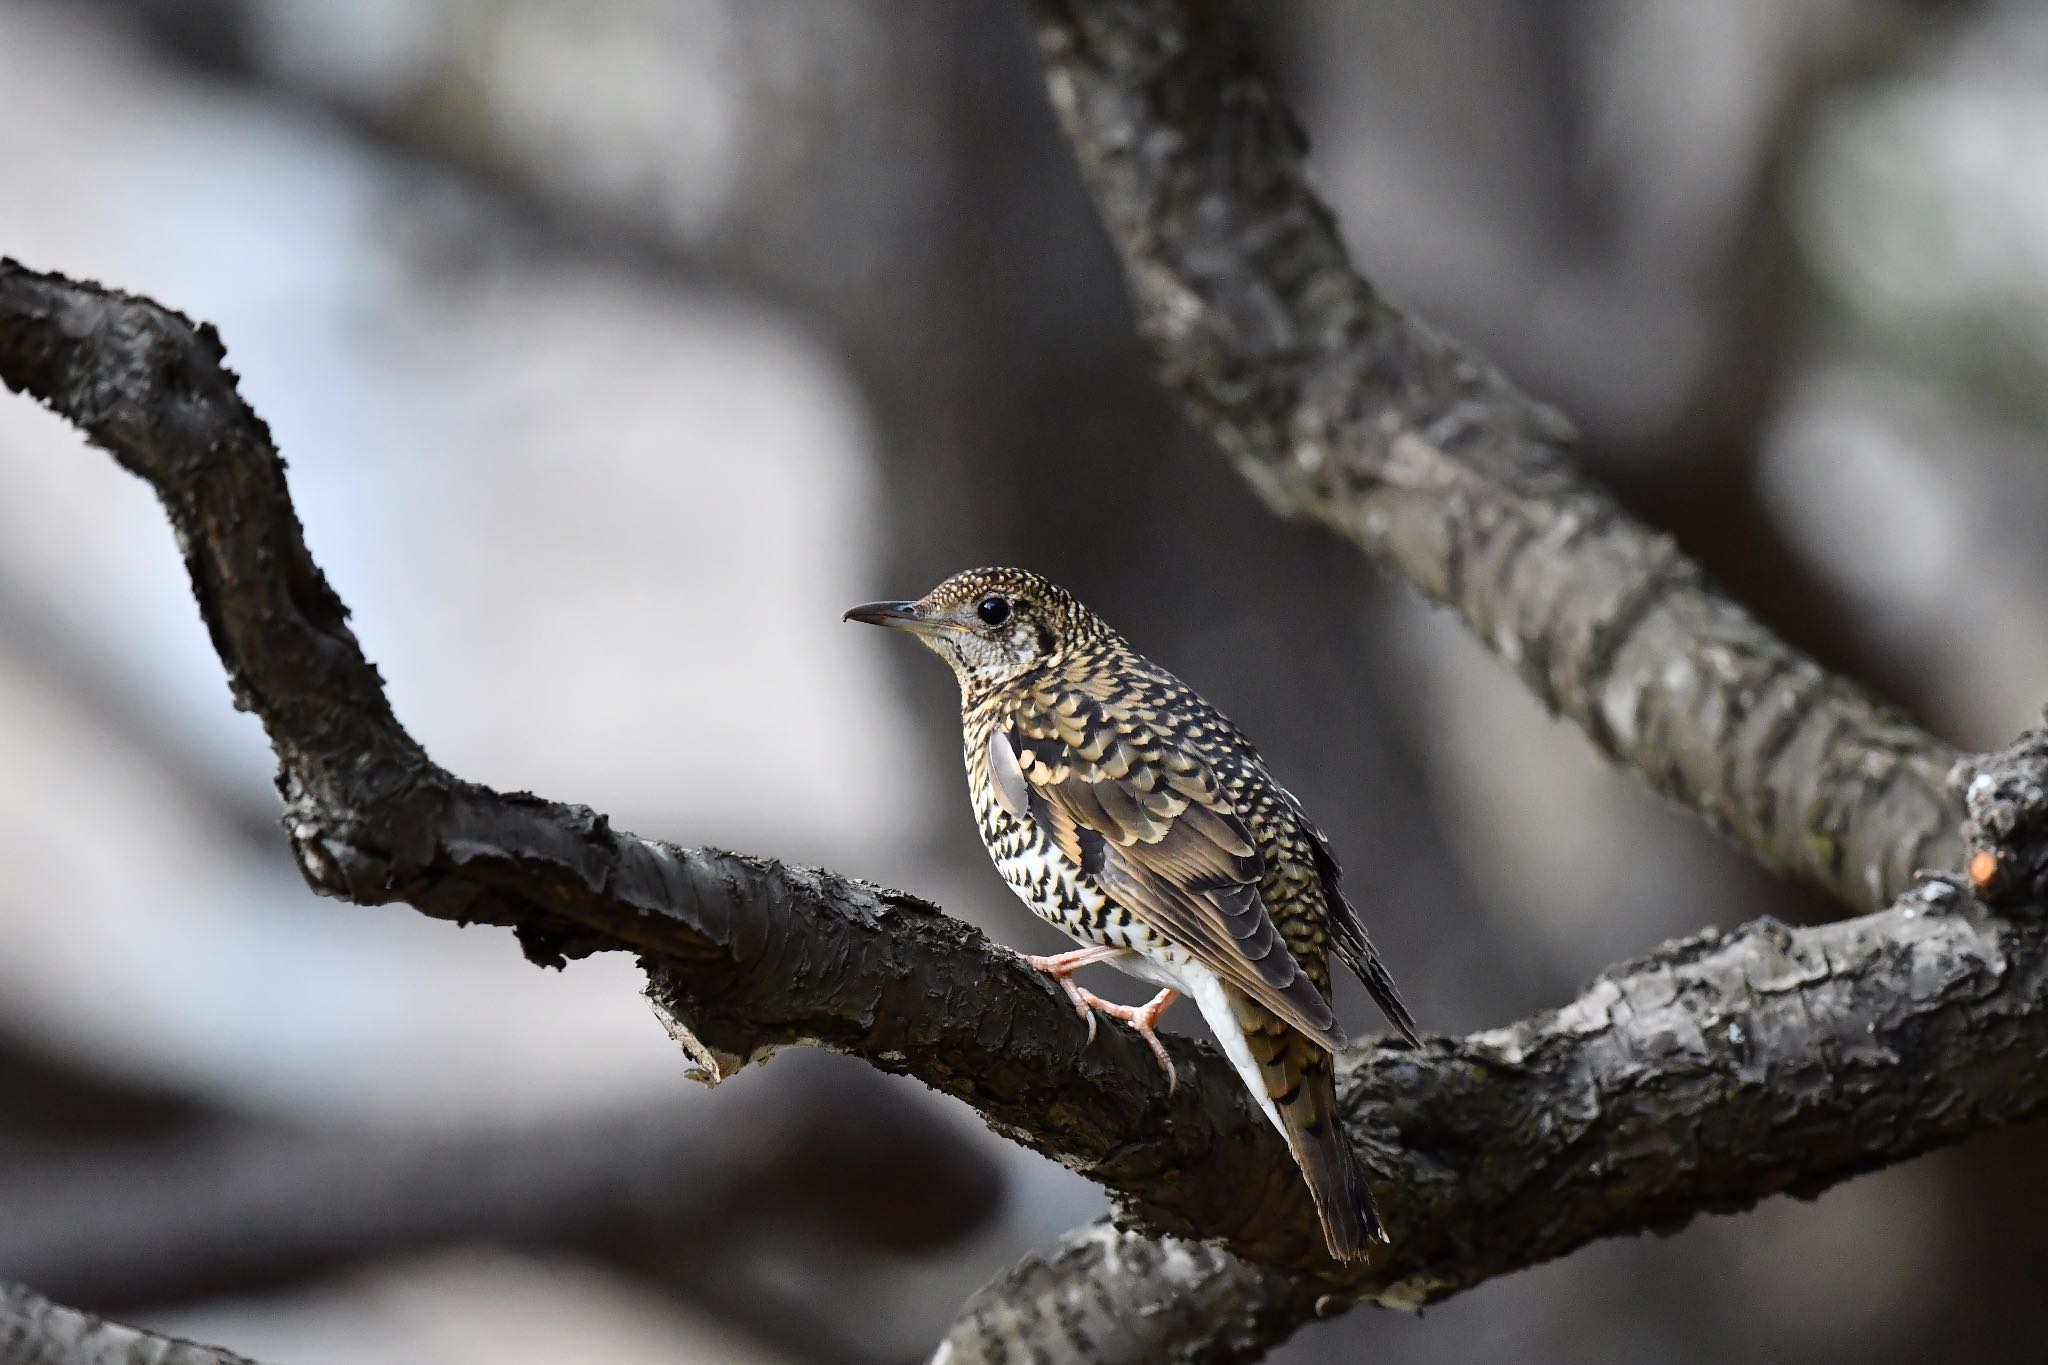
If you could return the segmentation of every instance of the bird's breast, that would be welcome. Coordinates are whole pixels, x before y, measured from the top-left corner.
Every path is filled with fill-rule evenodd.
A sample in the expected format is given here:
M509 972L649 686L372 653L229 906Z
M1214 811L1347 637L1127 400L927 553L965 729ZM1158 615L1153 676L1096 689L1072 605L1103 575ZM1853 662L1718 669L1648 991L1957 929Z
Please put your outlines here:
M978 827L998 873L1028 909L1082 943L1134 949L1150 957L1171 946L1146 923L1110 897L1031 821L1019 819L1002 807L991 788L977 787L974 794Z

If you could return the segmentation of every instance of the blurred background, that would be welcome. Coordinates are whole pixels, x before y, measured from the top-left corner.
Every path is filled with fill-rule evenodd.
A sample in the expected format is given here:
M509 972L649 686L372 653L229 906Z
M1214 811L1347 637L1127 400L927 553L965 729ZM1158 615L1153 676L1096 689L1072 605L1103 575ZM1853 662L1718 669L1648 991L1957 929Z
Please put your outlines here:
M1609 962L1705 924L1831 915L1602 766L1454 627L1320 534L1270 520L1151 383L1109 250L1048 111L1021 5L881 0L0 0L0 254L144 292L213 322L284 451L308 536L413 733L458 774L594 805L638 833L819 863L921 892L1022 949L1058 947L988 871L963 800L951 680L919 650L837 620L850 602L914 593L967 564L1014 561L1054 574L1239 720L1330 832L1424 1026L1462 1032L1561 1002ZM1094 1187L989 1135L965 1110L840 1058L790 1054L711 1093L690 1086L623 959L534 971L506 935L313 899L287 859L259 726L234 710L149 492L27 401L0 414L0 1271L59 1299L280 1362L903 1362L921 1358L975 1285L1105 1206ZM1467 0L1459 5L1293 0L1257 8L1258 37L1311 128L1317 170L1372 278L1576 418L1590 468L1788 636L1966 746L1996 745L2033 720L2048 688L2048 626L2035 593L2048 543L2048 9L2027 0ZM1411 1317L1365 1311L1307 1330L1276 1359L1406 1362L2037 1360L2048 1190L2035 1129L1663 1238L1601 1245ZM1117 506L1113 538L1078 509Z

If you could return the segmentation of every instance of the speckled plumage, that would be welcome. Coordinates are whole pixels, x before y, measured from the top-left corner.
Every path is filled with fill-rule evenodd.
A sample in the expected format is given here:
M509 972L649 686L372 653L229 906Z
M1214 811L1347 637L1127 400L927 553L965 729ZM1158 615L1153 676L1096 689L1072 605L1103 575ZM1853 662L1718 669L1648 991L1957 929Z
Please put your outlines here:
M1315 1196L1333 1256L1361 1257L1382 1233L1363 1173L1338 1128L1330 1053L1344 1041L1330 1002L1329 956L1332 950L1359 974L1386 1014L1411 1041L1415 1028L1339 884L1339 869L1325 839L1237 727L1178 679L1142 656L1084 606L1043 578L1016 569L983 569L956 575L915 603L877 603L848 615L912 630L952 664L961 686L965 761L978 828L1000 874L1028 907L1082 944L1121 951L1106 959L1134 976L1192 996L1253 1093L1289 1144Z

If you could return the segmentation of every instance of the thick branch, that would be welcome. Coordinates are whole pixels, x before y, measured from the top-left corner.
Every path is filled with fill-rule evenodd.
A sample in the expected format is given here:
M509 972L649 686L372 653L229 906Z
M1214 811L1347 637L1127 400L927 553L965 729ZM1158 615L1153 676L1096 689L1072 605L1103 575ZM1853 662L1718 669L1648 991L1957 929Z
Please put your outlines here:
M437 767L398 725L303 542L267 432L238 396L213 333L154 303L0 263L0 378L48 403L158 490L183 546L202 614L240 700L262 718L281 761L287 830L314 888L366 903L406 900L431 915L512 925L536 959L619 947L648 960L655 994L707 1071L718 1075L768 1048L808 1042L843 1050L967 1100L998 1130L1099 1180L1152 1232L1207 1237L1295 1276L1260 1276L1285 1302L1245 1308L1269 1332L1318 1300L1423 1303L1602 1236L1662 1227L1788 1190L1802 1193L2040 1110L2048 1046L2048 940L2033 930L1938 913L1933 889L1884 914L1794 933L1767 922L1725 939L1704 935L1613 971L1570 1007L1493 1033L1416 1052L1362 1048L1344 1060L1353 1134L1373 1159L1398 1242L1386 1262L1336 1279L1290 1161L1214 1050L1173 1039L1183 1085L1170 1098L1141 1043L1115 1029L1084 1051L1082 1027L1044 979L923 901L822 872L633 838L589 810L465 784Z
M1919 867L1959 867L1958 805L1945 780L1961 755L1822 670L1722 594L1670 540L1639 525L1571 468L1572 430L1557 413L1525 397L1481 358L1399 312L1354 271L1332 215L1309 184L1302 131L1260 70L1225 0L1033 0L1052 98L1124 263L1139 325L1184 408L1277 513L1329 526L1458 614L1549 708L1581 727L1602 753L1716 826L1769 866L1810 879L1858 910L1881 907L1906 890Z
M1949 910L1961 899L1947 885L1930 884L1883 913L1797 932L1764 920L1728 937L1709 932L1611 970L1566 1008L1465 1040L1462 1065L1385 1050L1355 1056L1346 1081L1355 1134L1395 1186L1387 1196L1397 1236L1389 1258L1344 1289L1385 1306L1415 1308L1610 1235L1671 1231L1701 1212L1737 1212L1779 1192L1810 1198L1833 1184L1990 1127L2048 1113L2048 939L2039 930ZM949 1340L950 1361L1003 1360L1003 1343L1026 1339L1057 1360L1249 1362L1311 1317L1345 1300L1316 1297L1310 1284L1214 1250L1083 1230L1049 1258L1024 1262L972 1300ZM1154 1318L1130 1310L1183 1292L1202 1306Z
M258 1365L247 1358L223 1350L124 1327L51 1302L20 1285L0 1281L0 1360L12 1365Z
M0 262L0 379L41 399L157 490L182 547L200 609L239 704L260 717L279 758L286 831L314 890L368 905L402 901L438 918L512 926L536 962L616 948L644 956L656 999L682 1026L706 1073L720 1077L765 1050L806 1041L848 1052L970 1102L999 1131L1106 1184L1163 1230L1229 1235L1255 1254L1313 1264L1313 1218L1288 1159L1219 1058L1177 1040L1184 1083L1173 1099L1140 1041L1113 1029L1083 1052L1085 1033L1056 989L974 930L917 898L825 872L713 850L682 849L616 831L595 811L465 783L437 767L391 715L378 677L345 624L346 613L307 551L266 426L241 400L214 332L152 302Z

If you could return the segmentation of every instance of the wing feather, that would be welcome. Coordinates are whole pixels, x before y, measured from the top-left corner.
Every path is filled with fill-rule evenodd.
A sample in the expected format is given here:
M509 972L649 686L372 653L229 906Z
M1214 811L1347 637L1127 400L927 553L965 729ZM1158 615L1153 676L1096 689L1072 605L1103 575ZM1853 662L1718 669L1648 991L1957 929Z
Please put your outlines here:
M1422 1046L1416 1022L1400 996L1394 982L1367 933L1362 918L1340 888L1341 869L1323 833L1304 817L1303 824L1310 836L1317 871L1328 909L1333 944L1340 959L1359 977L1385 1016L1412 1046Z
M1067 857L1097 879L1104 891L1167 938L1318 1044L1334 1050L1344 1037L1329 1002L1288 950L1258 893L1265 867L1252 832L1226 799L1213 772L1157 728L1123 715L1112 720L1093 699L1068 692L1040 698L990 735L990 766L1000 790L1010 772L1021 774L1029 816Z

